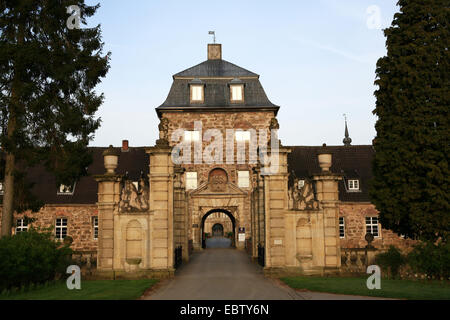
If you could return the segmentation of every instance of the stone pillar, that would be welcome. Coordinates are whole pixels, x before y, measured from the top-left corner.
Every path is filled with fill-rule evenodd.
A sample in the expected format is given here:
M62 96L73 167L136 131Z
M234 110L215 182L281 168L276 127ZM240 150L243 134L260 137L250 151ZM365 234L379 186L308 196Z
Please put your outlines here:
M316 184L317 199L319 203L321 210L317 215L312 229L313 249L313 265L324 268L324 270L335 270L341 267L341 261L339 239L339 195L338 184L342 177L341 175L332 173L330 169L332 165L332 155L325 147L319 152L318 159L322 172L313 177Z
M171 157L171 149L168 145L158 141L156 146L147 149L150 159L150 172L149 176L150 190L150 209L151 219L150 234L151 260L150 264L152 269L157 270L173 272L174 262L174 228L173 224L174 220L173 186L174 174L174 166Z
M175 247L182 246L182 255L185 262L189 261L188 243L187 226L188 220L187 215L185 186L183 184L182 176L185 171L185 169L180 166L175 166L174 169L175 174L174 183L174 227Z
M291 151L289 148L279 147L279 155L278 164L271 163L272 168L269 174L264 174L264 190L265 212L265 258L266 262L265 273L270 274L276 273L278 268L283 268L286 264L286 243L285 241L286 227L285 215L288 210L288 179L287 156ZM268 173L267 169L262 171ZM264 166L268 166L267 162Z
M112 146L103 153L105 165L107 172L103 175L96 176L95 178L98 183L98 206L99 222L98 243L97 266L97 271L100 277L114 278L114 216L118 208L118 204L120 200L120 183L122 179L122 176L115 173L118 163L118 154Z

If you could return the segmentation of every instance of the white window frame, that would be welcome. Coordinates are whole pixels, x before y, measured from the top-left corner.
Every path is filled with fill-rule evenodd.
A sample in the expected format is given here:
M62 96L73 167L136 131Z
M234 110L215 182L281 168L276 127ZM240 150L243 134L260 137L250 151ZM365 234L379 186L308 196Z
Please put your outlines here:
M3 181L1 182L0 183L0 195L4 195L4 185Z
M348 190L351 191L359 191L360 189L360 180L358 179L352 179L348 180Z
M374 237L375 238L380 238L381 236L381 230L379 220L379 219L380 218L371 216L372 217L365 217L366 233L371 233ZM374 231L376 228L376 234ZM376 223L374 222L376 219Z
M28 232L28 223L25 223L26 220L23 218L21 219L17 219L16 221L16 225L15 234L18 234L24 232Z
M98 216L94 216L92 217L93 233L93 238L94 240L98 240L99 223L99 221Z
M298 180L298 184L297 186L299 190L303 188L305 185L305 180L301 179L303 180Z
M56 239L61 241L65 239L68 235L68 219L63 217L64 218L57 218L55 222L55 237ZM63 235L64 233L64 229L65 231L65 235ZM58 234L58 230L59 232L59 237Z
M63 184L60 185L57 191L57 195L69 196L73 196L75 192L76 184L75 182L71 187ZM65 188L71 188L71 191L66 191L62 190Z
M184 141L187 142L199 142L200 140L200 131L184 131Z
M204 86L202 83L201 85L195 84L191 84L190 87L190 91L191 103L203 103L204 101Z
M345 224L345 217L339 217L339 233L340 239L345 239L346 235Z
M251 138L251 132L249 131L245 131L239 130L235 132L235 138L237 142L250 142Z
M230 85L230 101L233 103L239 103L244 101L244 85L242 84L234 84Z
M186 190L196 190L198 187L198 173L196 172L186 172L185 176L186 178Z
M238 184L239 188L249 188L250 186L250 172L248 171L238 171Z

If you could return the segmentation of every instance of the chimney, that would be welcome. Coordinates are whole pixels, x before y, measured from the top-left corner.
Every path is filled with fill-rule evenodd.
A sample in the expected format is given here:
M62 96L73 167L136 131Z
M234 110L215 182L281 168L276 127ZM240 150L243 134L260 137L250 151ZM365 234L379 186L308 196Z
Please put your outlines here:
M122 147L121 151L124 152L128 152L129 150L129 141L127 140L123 140L122 143Z
M222 45L220 44L208 44L208 60L221 60L222 58Z

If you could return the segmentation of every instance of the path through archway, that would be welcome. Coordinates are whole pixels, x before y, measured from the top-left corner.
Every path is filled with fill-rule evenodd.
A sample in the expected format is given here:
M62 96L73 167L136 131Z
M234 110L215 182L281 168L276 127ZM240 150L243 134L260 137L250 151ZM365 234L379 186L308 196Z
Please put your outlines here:
M236 221L232 213L226 210L222 209L214 209L205 214L202 219L201 229L202 241L202 248L205 249L207 248L207 243L208 237L205 228L205 223L208 217L215 213L224 213L231 220L232 226L232 231L230 235L224 233L224 229L222 224L215 224L212 229L214 234L214 227L217 233L221 233L222 238L227 238L230 240L229 243L231 247L235 248L236 234ZM218 246L221 247L225 247L221 242ZM217 236L216 239L220 237L220 236Z

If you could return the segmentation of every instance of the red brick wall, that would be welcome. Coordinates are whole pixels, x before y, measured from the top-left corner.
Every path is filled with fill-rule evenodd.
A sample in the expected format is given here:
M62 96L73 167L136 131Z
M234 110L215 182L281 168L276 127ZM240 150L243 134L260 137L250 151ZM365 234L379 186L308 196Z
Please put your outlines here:
M54 227L56 218L67 218L68 220L67 235L73 238L72 249L76 251L97 251L97 240L94 239L94 230L92 220L93 217L98 216L97 205L47 205L42 208L40 212L33 214L29 212L25 214L27 217L37 219L32 225L37 228L45 228ZM23 218L24 214L15 214L13 223L18 219ZM1 207L0 209L0 217L1 215Z
M353 248L364 247L368 244L365 239L366 231L366 224L365 217L378 217L378 212L373 204L367 203L351 203L343 202L340 206L340 217L344 217L345 221L345 238L341 240L341 248ZM395 233L389 230L381 228L383 227L379 223L379 229L380 237L375 239L372 244L377 248L387 248L391 245L404 249L409 248L416 242L409 239L403 239Z

